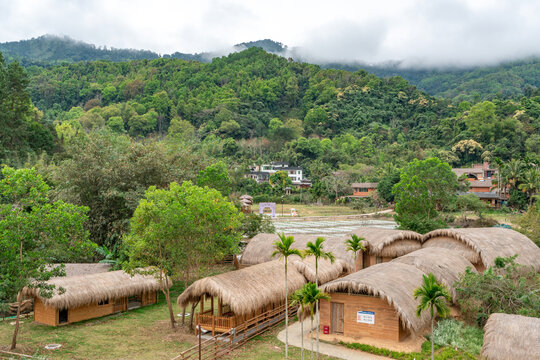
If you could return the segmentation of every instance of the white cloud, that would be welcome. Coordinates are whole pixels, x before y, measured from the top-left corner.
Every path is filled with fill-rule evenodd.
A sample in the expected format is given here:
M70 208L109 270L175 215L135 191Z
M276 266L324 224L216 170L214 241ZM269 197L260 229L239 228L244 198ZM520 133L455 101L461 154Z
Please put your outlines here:
M73 38L98 45L148 49L161 53L219 51L239 42L270 38L298 48L303 57L320 61L362 61L372 63L391 60L400 60L406 64L435 66L485 64L540 54L540 22L536 19L540 11L540 2L536 0L469 0L441 0L315 1L298 0L252 1L228 1L206 0L193 1L157 0L151 1L85 0L0 0L0 42L19 40L39 36L45 33L67 35Z

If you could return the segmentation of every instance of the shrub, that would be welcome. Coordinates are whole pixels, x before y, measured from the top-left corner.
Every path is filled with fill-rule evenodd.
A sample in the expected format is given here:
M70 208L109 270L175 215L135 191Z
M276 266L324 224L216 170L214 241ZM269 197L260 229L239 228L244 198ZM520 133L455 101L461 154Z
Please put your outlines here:
M251 238L256 235L260 233L275 233L275 228L269 217L265 215L261 215L254 213L250 213L244 217L242 227L242 232L245 237Z
M461 349L469 353L479 355L480 353L483 341L483 331L477 327L469 326L459 321L452 319L444 319L439 321L434 331L433 336L434 344L443 347L448 346Z

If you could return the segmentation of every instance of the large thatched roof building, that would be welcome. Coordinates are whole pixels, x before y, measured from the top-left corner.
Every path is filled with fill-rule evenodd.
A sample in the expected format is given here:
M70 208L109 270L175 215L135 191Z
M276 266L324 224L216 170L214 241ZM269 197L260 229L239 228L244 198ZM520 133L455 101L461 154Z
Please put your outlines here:
M249 241L242 255L240 262L241 267L249 266L277 259L271 256L275 250L274 243L279 240L278 234L258 234ZM354 266L354 257L352 253L347 250L343 240L339 238L333 238L322 235L326 240L324 244L324 251L332 252L337 259L344 261L343 265L353 270ZM294 239L293 248L305 251L307 242L315 242L319 235L294 234Z
M397 257L404 255L421 248L422 240L422 235L412 231L392 229L372 228L358 228L351 233L365 239L364 244L366 250L361 257L361 265L357 268L365 268L378 263L387 262ZM343 241L351 237L348 234Z
M485 326L484 343L482 349L482 355L485 359L492 360L521 360L540 359L540 319L536 318L517 315L512 315L500 313L495 313L490 316Z
M24 296L34 298L34 316L36 321L54 326L65 323L70 323L110 314L116 312L157 302L157 292L160 288L159 281L152 276L144 275L136 275L132 276L122 271L112 271L53 278L47 283L55 286L53 297L47 298L40 295L39 288L26 288L22 291Z
M453 285L466 270L468 268L475 272L476 271L472 263L458 253L448 249L433 247L429 247L418 250L397 258L392 261L414 266L425 273L433 273L436 279L447 287L451 294L453 299L457 296Z
M516 263L528 266L532 266L538 271L540 271L540 249L528 238L524 235L514 230L502 228L464 228L462 229L443 229L435 230L424 235L423 247L440 247L456 251L473 263L478 270L482 270L494 265L494 262L497 257L509 257L517 254Z
M331 300L321 302L320 319L322 328L327 327L331 333L354 337L359 335L393 340L398 341L412 333L421 333L429 323L429 314L423 313L420 317L416 317L416 308L419 302L413 298L413 291L421 285L424 273L415 266L393 261L387 263L377 264L339 279L334 280L321 286L321 290L330 294Z

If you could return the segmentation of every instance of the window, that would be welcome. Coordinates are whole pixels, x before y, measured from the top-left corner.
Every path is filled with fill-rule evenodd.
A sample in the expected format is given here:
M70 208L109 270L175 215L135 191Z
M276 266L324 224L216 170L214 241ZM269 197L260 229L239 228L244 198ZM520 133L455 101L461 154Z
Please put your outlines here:
M368 192L368 188L359 188L358 191L361 192Z
M376 264L378 264L382 263L382 257L376 257Z
M68 321L68 309L61 309L63 310L59 310L58 315L59 313L59 324L67 323Z
M98 306L107 305L109 304L109 299L105 299L107 300L103 300L98 302Z

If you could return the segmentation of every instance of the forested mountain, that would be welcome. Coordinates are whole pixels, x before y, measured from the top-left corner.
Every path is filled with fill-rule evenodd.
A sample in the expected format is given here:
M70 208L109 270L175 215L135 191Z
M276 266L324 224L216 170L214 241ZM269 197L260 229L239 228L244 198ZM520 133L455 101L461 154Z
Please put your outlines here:
M380 77L401 76L415 86L433 96L451 99L456 103L466 100L470 102L485 100L512 98L516 99L524 95L529 96L540 84L540 58L531 58L524 60L510 62L494 66L484 66L469 68L432 69L426 68L404 68L399 61L380 65L330 63L332 64L319 64L325 68L355 71L363 69ZM160 54L144 50L96 48L96 46L64 37L46 35L33 39L0 44L0 50L7 60L19 60L23 66L57 64L64 62L107 60L116 62L145 59L150 60L159 58ZM288 49L286 45L268 39L237 44L227 51L240 51L253 47L258 47L274 54L310 62L310 58L302 58L299 49ZM168 58L208 62L215 57L220 57L224 53L217 51L193 54L177 52L160 56L164 58Z
M228 142L232 153L253 161L262 156L266 160L281 159L306 166L319 158L333 168L360 163L379 165L388 161L399 163L430 154L439 156L455 164L497 157L504 159L537 153L540 106L538 92L519 101L497 100L475 104L463 103L458 106L425 94L400 77L382 79L365 71L349 72L341 70L323 69L315 65L291 61L258 48L253 48L207 63L191 62L175 59L140 60L128 62L80 62L45 68L36 66L29 67L29 92L33 102L40 110L45 124L55 124L58 133L74 131L80 127L87 131L104 127L139 139L155 135L162 136L175 132L195 134L198 139L217 138ZM479 145L466 151L453 150L454 145L467 140L473 140ZM253 146L254 139L264 139L261 145Z

